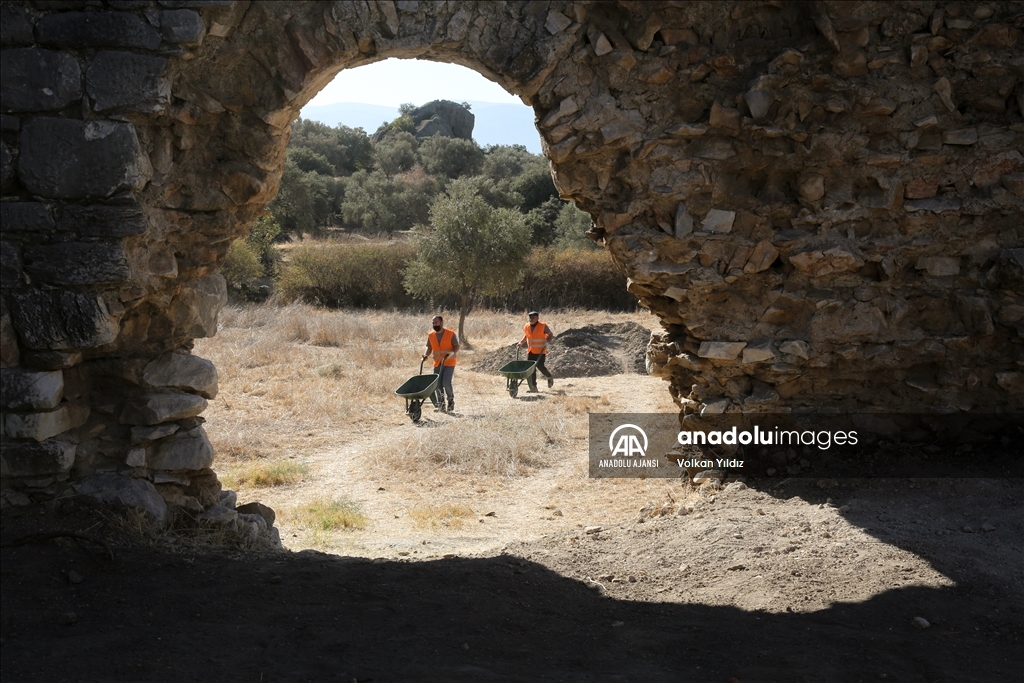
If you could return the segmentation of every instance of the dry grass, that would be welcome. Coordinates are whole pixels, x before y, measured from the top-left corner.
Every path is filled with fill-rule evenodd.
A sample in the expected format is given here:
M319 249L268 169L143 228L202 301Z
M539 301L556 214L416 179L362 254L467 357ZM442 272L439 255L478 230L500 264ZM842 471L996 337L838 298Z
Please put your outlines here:
M296 451L313 451L349 441L353 432L376 428L383 416L391 416L402 407L392 391L417 372L431 316L395 312L324 310L301 304L263 305L224 308L217 337L196 341L195 353L214 362L219 372L221 392L205 414L220 463L293 456ZM404 453L426 453L428 460L464 470L514 473L545 464L545 438L559 439L563 426L539 413L543 435L516 445L505 443L528 424L515 415L499 416L491 424L498 430L489 436L484 428L469 429L467 437L488 454L470 456L468 451L451 453L429 435L421 434L403 444ZM524 316L502 312L479 311L467 318L466 333L474 341L475 353L483 353L519 339ZM618 314L571 310L545 314L557 331L588 324L633 320L649 326L656 324L650 313ZM566 405L568 413L586 412L589 399ZM457 326L458 314L443 311L448 325ZM472 362L472 351L462 353L464 367Z
M294 484L304 479L309 472L309 468L305 464L289 460L281 461L268 461L264 459L243 462L226 470L221 476L222 482L227 488L234 489L246 486L257 488L266 488Z
M409 512L410 517L418 527L427 528L447 527L460 530L467 519L474 517L474 512L468 506L448 503L439 505L428 505L412 508Z
M367 518L361 513L359 504L344 498L338 498L330 499L322 497L318 497L288 515L305 527L313 530L326 531L331 531L364 528L367 523Z

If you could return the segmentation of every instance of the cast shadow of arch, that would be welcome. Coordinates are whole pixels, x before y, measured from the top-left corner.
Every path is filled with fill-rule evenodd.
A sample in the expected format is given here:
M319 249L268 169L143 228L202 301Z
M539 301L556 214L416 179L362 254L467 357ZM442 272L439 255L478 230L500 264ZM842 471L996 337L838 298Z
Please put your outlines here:
M993 633L982 613L963 612L969 591L915 587L888 591L859 603L840 603L818 612L770 613L699 604L640 602L605 597L582 581L564 577L540 564L514 556L411 562L351 559L309 551L252 561L213 555L167 556L149 549L123 549L114 568L91 575L69 595L67 585L42 580L44 597L4 585L5 632L18 631L17 647L4 647L4 679L13 681L40 674L116 682L149 678L182 680L569 681L702 681L1011 680L1019 660L1011 646L1019 633ZM4 548L4 569L23 579L45 551L44 565L68 561L75 548ZM55 628L46 608L59 594L80 612L77 633ZM925 605L937 624L928 630L915 629L909 622Z

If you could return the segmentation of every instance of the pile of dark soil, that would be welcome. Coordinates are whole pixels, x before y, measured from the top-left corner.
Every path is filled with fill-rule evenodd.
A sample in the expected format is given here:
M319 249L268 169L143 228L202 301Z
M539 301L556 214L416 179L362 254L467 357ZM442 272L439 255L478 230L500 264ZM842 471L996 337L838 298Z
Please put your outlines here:
M557 377L584 377L607 376L627 373L646 374L646 351L650 336L649 330L635 323L627 322L592 325L568 330L556 336L549 347L546 365ZM470 369L481 372L495 372L516 357L516 346L512 344L483 355ZM525 350L520 350L520 357L526 359Z

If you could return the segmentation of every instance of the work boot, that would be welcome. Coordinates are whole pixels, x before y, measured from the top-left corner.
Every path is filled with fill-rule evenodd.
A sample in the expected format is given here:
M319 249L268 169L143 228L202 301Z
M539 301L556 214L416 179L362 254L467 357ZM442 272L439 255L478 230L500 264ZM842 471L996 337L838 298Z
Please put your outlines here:
M455 408L454 402L453 401L449 401L447 408L447 412L449 413L453 413Z
M547 380L547 384L548 388L554 387L553 386L553 376L548 375Z

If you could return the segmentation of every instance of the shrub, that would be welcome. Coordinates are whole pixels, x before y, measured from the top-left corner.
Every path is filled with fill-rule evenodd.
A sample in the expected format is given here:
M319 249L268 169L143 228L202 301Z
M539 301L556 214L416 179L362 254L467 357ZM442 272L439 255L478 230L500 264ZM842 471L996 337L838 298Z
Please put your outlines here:
M221 272L225 279L229 288L235 292L241 292L252 284L264 274L264 269L259 259L245 239L238 239L231 244L227 255L222 265Z
M290 261L284 265L278 283L280 295L287 301L297 300L330 307L379 308L387 309L412 307L414 301L406 292L401 281L408 263L415 257L415 246L408 242L367 241L362 243L352 242L315 243L298 247L291 252Z
M635 310L637 298L625 290L625 276L615 265L606 250L565 250L554 248L534 248L527 259L524 280L519 288L505 298L488 300L487 304L492 307L520 310L536 308L579 308L624 311Z

